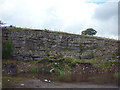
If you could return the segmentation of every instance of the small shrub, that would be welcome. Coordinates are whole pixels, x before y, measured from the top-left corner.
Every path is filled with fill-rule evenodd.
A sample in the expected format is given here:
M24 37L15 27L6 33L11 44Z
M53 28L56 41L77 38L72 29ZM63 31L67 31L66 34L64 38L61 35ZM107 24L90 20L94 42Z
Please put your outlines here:
M47 52L46 55L48 58L50 56L49 52Z
M70 57L65 57L65 62L67 63L71 63L74 59Z
M2 55L3 59L11 59L12 57L11 53L13 52L13 46L10 40L8 40L4 43L3 44L3 49L2 53L3 57Z
M32 75L33 74L37 73L37 68L32 68L31 71Z
M56 70L57 73L56 74L60 76L61 76L65 75L67 70L66 70L62 67L58 67Z
M79 47L80 53L79 51L80 55L81 55L83 51L83 47L81 42L79 45Z
M77 62L71 62L73 63L69 63L68 66L73 67L75 67L76 63Z

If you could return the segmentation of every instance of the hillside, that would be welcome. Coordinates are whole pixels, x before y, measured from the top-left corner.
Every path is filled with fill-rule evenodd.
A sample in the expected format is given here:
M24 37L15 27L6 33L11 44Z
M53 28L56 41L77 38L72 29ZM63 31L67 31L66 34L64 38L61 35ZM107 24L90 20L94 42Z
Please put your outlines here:
M40 30L28 29L12 27L2 27L2 48L3 52L2 55L3 59L2 64L3 78L2 82L3 88L14 87L38 87L36 88L44 86L48 88L48 84L51 87L64 87L56 84L59 80L60 83L67 82L71 82L68 84L73 83L68 87L72 87L72 86L74 81L76 86L76 82L80 82L80 86L82 84L81 83L86 81L87 84L92 83L94 84L92 85L100 84L104 84L111 86L111 82L116 88L118 85L118 79L120 79L120 71L119 73L120 67L119 69L120 62L118 62L119 56L119 52L118 47L119 42L117 40L113 40L105 38L90 36L85 36L61 32L57 32L46 30ZM37 83L40 85L35 85L30 83ZM50 82L46 82L44 81L49 80ZM53 84L56 86L51 86ZM106 86L101 86L104 87Z

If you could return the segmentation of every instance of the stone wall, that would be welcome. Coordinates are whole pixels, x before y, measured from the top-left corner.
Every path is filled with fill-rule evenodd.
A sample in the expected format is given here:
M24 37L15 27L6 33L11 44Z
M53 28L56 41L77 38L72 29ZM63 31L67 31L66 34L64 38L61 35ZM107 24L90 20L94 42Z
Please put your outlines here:
M96 37L84 36L74 34L70 34L61 32L55 32L44 30L37 30L27 29L12 27L3 27L2 30L2 36L3 44L6 40L10 39L11 40L14 47L14 50L12 54L13 58L19 60L39 60L45 57L49 54L51 58L56 58L59 56L67 56L72 57L78 59L89 59L102 57L109 56L107 57L116 56L116 52L118 48L118 45L116 40L104 39Z

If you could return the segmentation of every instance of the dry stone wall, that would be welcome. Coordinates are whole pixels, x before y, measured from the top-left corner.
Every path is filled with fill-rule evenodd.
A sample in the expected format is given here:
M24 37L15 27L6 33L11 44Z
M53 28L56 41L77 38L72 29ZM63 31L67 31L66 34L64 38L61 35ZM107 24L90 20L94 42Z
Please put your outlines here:
M118 46L117 41L93 37L85 36L78 35L65 33L56 32L41 30L32 30L19 28L13 27L6 27L2 28L2 36L3 44L6 40L10 39L14 47L14 50L12 54L13 58L19 60L39 60L47 56L47 54L51 55L48 57L52 58L56 58L59 56L67 56L72 57L78 59L89 59L101 57L108 56L113 56L115 55L118 48Z

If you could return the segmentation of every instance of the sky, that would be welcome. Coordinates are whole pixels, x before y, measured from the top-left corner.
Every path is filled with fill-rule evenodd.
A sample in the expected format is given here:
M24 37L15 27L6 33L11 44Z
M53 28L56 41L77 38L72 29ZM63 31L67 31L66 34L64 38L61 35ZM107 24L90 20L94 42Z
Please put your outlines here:
M0 20L6 23L6 25L11 25L24 28L43 29L47 29L55 31L60 31L77 34L81 34L82 31L87 29L88 28L92 28L96 30L97 32L96 36L109 38L114 39L118 39L118 1L120 0L0 0Z

